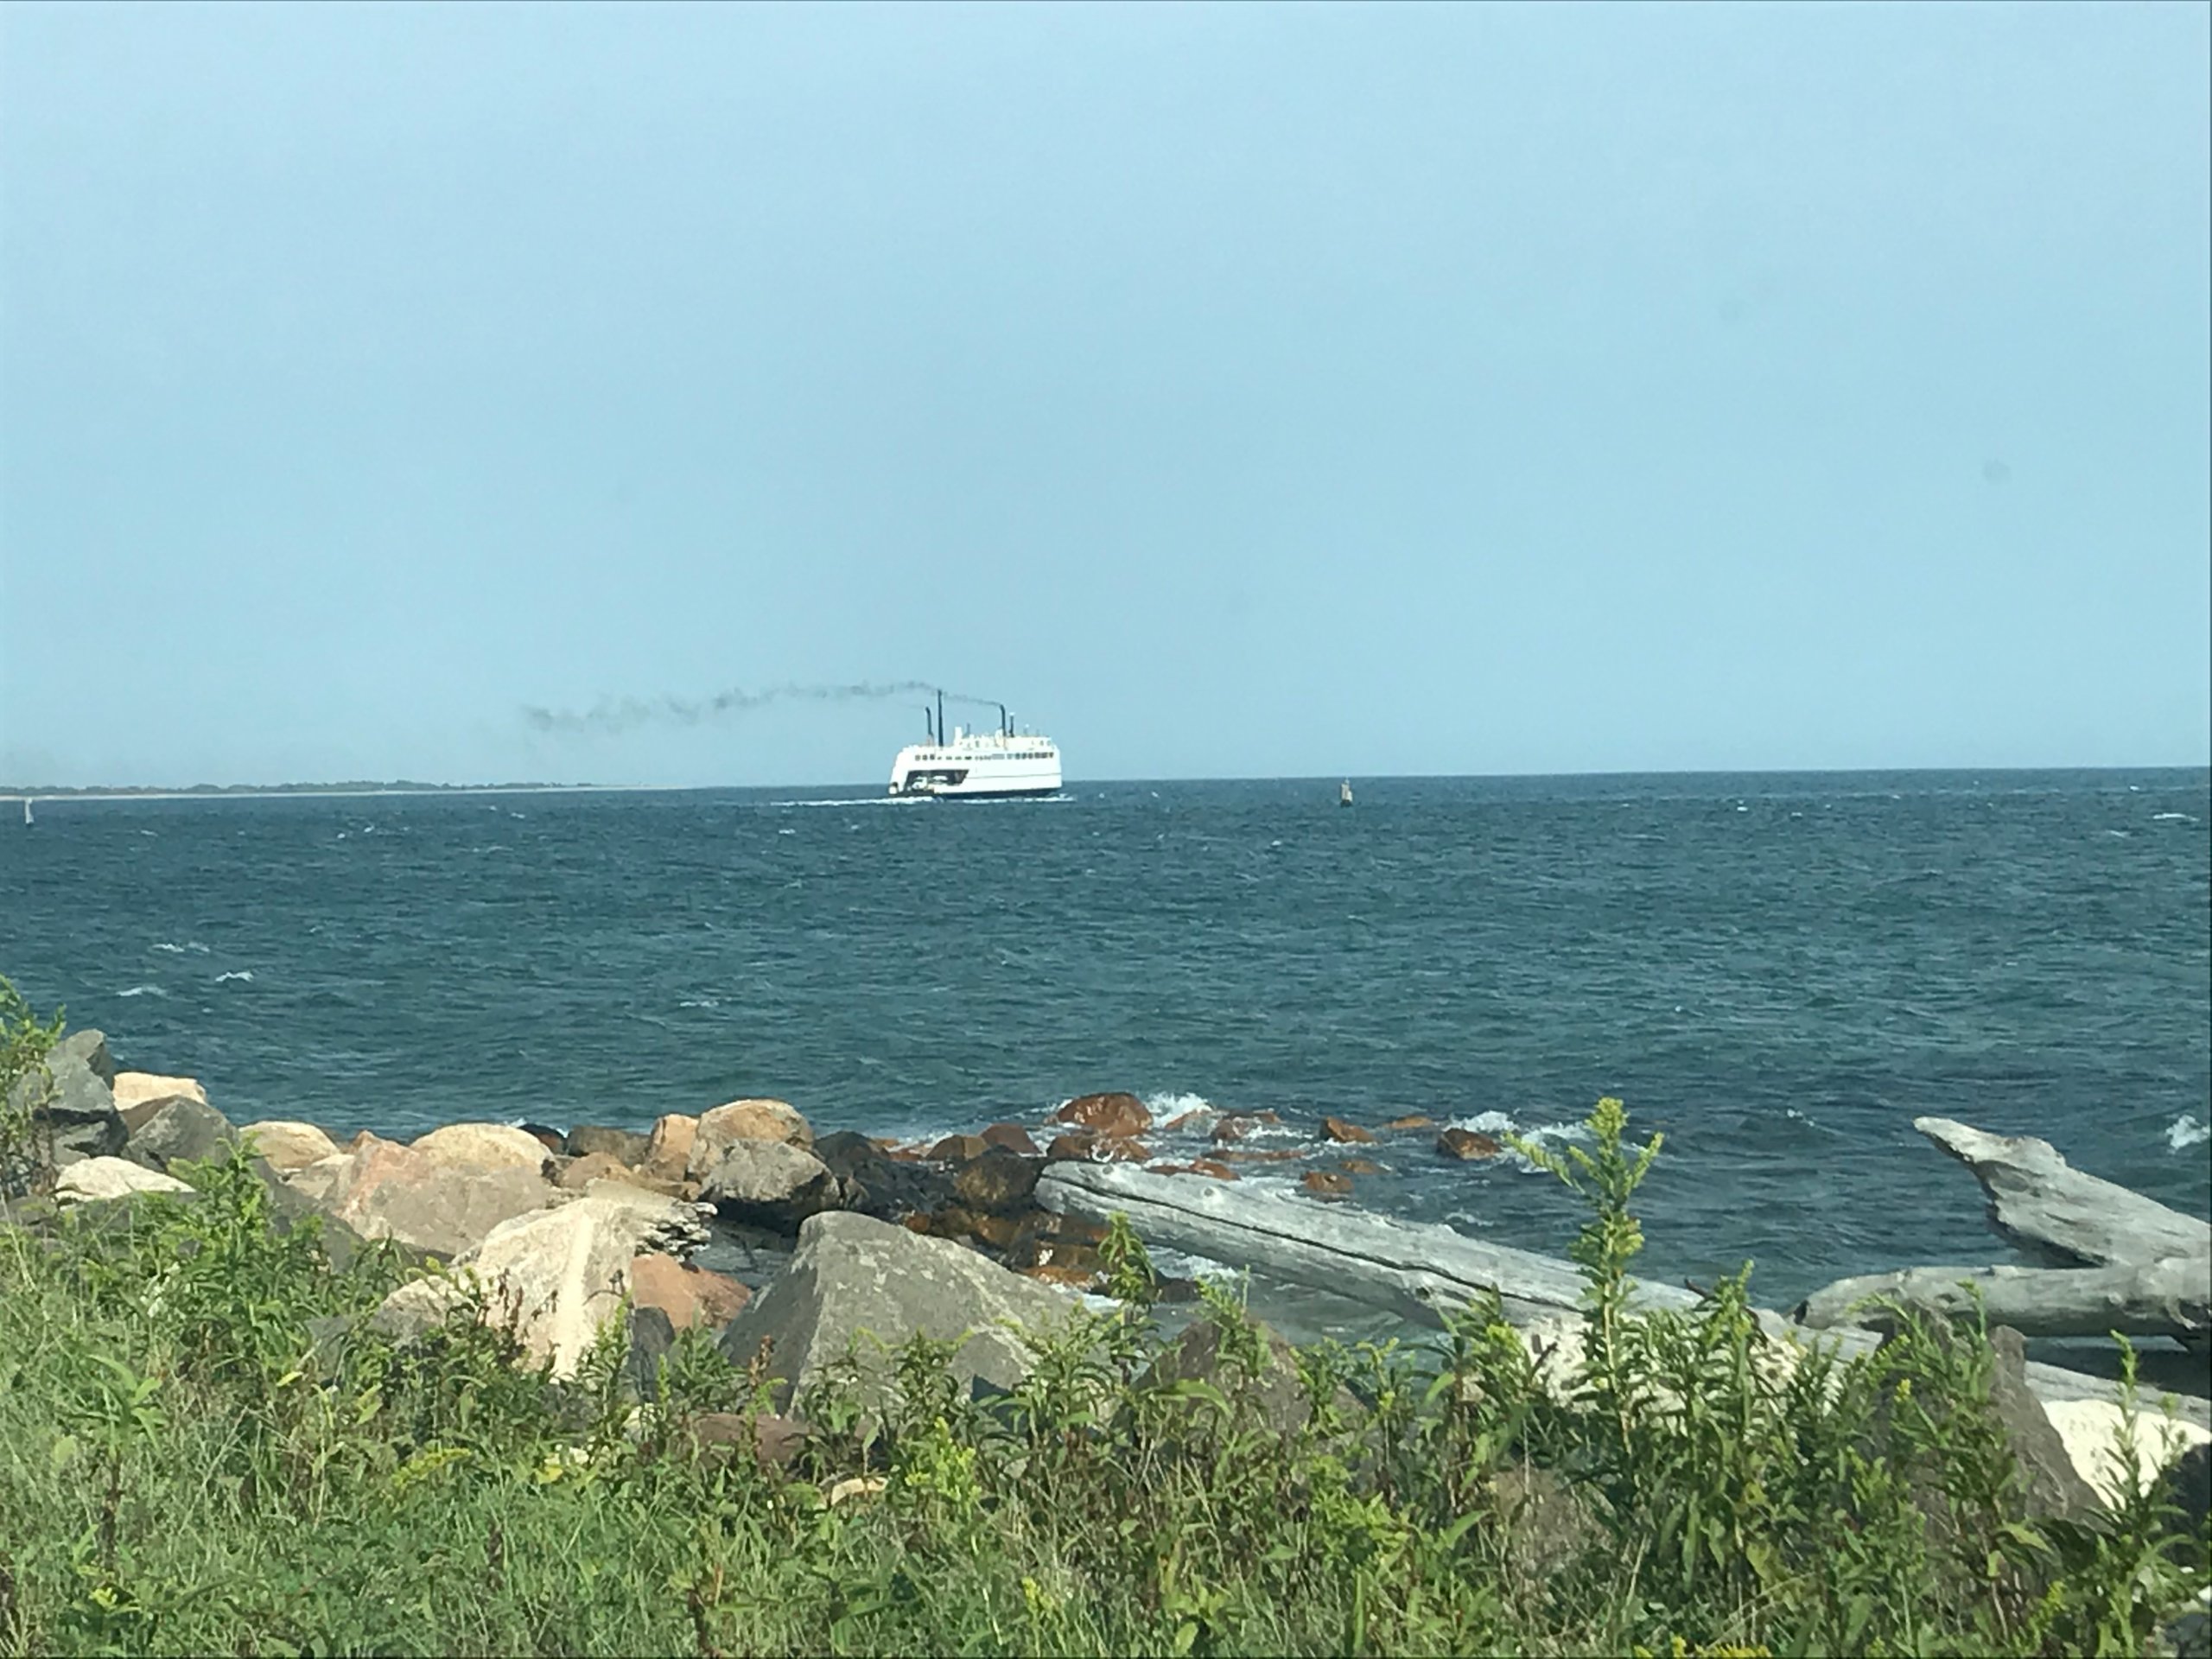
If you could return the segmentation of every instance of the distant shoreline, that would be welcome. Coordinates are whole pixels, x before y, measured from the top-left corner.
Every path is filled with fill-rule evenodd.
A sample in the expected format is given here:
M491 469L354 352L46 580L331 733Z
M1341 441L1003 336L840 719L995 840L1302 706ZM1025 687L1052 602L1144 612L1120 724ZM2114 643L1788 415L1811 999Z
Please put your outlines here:
M0 793L0 801L32 803L86 801L246 799L261 798L352 798L391 797L429 797L456 795L631 792L652 790L667 791L687 786L562 784L448 785L409 784L392 785L205 786L180 789L129 788L31 790L17 789Z

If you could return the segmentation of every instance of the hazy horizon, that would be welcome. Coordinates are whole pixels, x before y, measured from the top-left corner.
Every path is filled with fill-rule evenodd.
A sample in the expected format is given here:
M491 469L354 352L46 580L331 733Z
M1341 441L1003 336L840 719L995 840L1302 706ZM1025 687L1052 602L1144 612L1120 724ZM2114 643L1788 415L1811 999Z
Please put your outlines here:
M922 726L910 694L701 713L731 690L938 680L992 696L1060 741L1070 780L2204 767L2212 746L2212 8L2082 6L887 7L16 5L0 18L0 779L79 787L396 778L808 789L880 778Z

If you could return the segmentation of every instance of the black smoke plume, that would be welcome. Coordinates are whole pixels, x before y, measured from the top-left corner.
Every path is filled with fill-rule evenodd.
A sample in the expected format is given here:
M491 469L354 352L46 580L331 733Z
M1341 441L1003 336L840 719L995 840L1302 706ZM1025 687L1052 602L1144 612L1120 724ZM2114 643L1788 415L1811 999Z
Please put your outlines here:
M791 683L757 690L731 689L697 700L668 696L650 699L604 699L588 710L579 712L533 706L524 709L524 718L534 729L548 733L574 734L616 734L647 726L690 727L743 715L780 702L873 702L916 695L936 696L939 688L919 681L804 685ZM995 707L990 701L945 691L946 701Z

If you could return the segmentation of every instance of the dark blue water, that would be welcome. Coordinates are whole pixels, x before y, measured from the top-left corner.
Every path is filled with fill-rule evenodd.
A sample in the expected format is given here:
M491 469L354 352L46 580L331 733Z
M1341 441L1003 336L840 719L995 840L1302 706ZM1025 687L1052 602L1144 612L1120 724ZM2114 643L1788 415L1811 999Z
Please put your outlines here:
M1756 1257L1759 1288L1780 1300L1836 1274L1926 1260L1999 1260L1971 1179L1911 1131L1922 1112L2050 1138L2079 1164L2202 1216L2212 1200L2204 1124L2212 1119L2212 789L2196 772L1364 781L1350 812L1327 782L1084 785L1049 804L793 804L770 791L41 804L35 829L0 823L0 966L33 1001L107 1031L122 1065L198 1076L234 1122L278 1115L402 1135L461 1117L632 1124L747 1093L784 1096L822 1127L910 1134L1042 1116L1071 1094L1109 1087L1278 1112L1302 1130L1325 1111L1371 1123L1403 1113L1555 1132L1608 1092L1669 1137L1645 1205L1654 1271L1704 1275ZM1384 1142L1360 1201L1540 1249L1563 1245L1577 1217L1553 1183L1512 1164L1446 1166L1421 1134Z

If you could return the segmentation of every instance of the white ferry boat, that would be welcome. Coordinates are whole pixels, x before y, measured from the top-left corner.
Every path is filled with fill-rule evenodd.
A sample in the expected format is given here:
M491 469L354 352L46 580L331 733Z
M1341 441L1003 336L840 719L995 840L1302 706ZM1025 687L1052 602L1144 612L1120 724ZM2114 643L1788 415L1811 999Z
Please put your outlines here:
M1060 753L1052 740L1040 734L1017 731L1002 704L997 729L984 733L956 727L947 736L940 694L928 743L904 747L894 760L888 791L892 796L929 796L950 798L1002 798L1050 796L1059 792L1063 784Z

